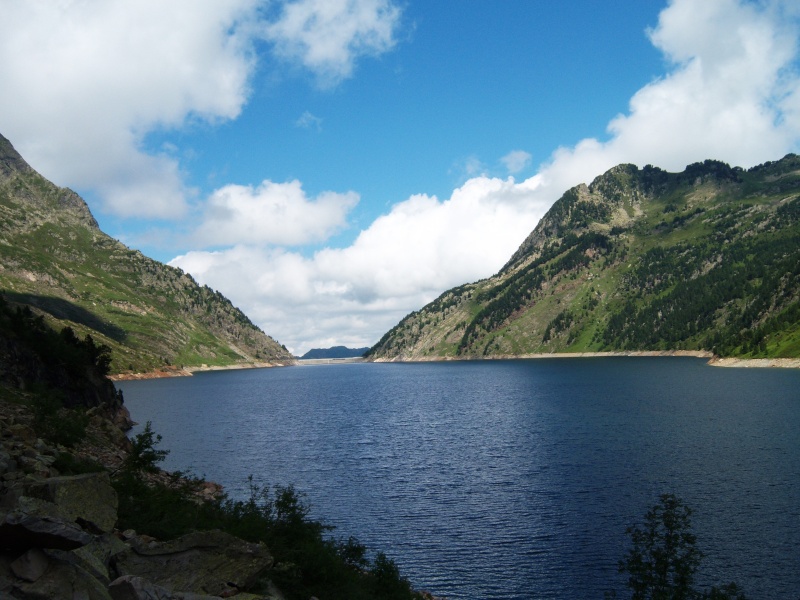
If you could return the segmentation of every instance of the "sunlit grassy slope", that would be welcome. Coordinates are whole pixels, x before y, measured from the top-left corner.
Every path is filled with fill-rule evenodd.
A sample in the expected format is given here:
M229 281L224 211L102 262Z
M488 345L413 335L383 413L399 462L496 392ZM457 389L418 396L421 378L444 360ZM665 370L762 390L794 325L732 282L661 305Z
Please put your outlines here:
M69 325L81 335L90 334L96 341L109 345L113 351L112 372L141 371L172 365L182 366L225 365L248 362L284 362L292 360L289 352L251 323L246 316L219 293L198 284L186 273L153 260L109 237L100 230L83 200L72 191L55 186L29 167L6 139L0 136L0 291L9 302L28 305L40 312L57 327Z
M649 166L619 165L589 184L570 189L552 208L501 271L493 277L447 291L431 303L406 317L369 351L372 359L409 359L498 356L538 353L625 350L708 350L724 356L765 357L800 357L800 157L792 155L745 171L716 161L692 164L683 173L671 173Z

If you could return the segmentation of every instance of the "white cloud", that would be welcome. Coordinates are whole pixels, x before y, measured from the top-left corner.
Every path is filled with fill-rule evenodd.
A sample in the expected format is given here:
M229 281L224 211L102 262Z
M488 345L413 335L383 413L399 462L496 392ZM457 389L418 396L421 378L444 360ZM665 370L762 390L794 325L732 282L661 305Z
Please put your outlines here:
M569 187L588 181L620 162L647 163L678 171L691 162L714 158L747 167L797 150L800 137L800 81L797 69L798 22L789 15L792 3L753 4L730 0L674 0L660 15L658 26L648 34L671 62L669 73L639 90L631 99L628 113L610 120L608 141L587 138L571 148L559 148L533 178L519 182L474 176L444 201L422 194L399 203L364 230L349 248L319 250L311 259L278 249L239 246L215 253L195 252L175 259L173 263L195 274L199 280L222 290L269 332L299 354L311 347L344 344L355 346L370 345L409 312L418 309L447 288L491 275L503 265L553 202ZM507 156L509 168L518 165Z
M299 245L323 241L335 232L345 226L347 213L360 201L358 195L353 192L344 193L323 192L314 199L307 198L300 182L276 183L267 180L256 188L250 186L228 185L215 191L206 202L205 213L202 223L193 236L194 241L204 247L221 245L244 244L266 244L284 246Z
M219 252L191 252L170 262L193 274L200 281L224 292L266 331L299 354L314 346L332 345L331 340L359 346L370 345L405 314L435 298L442 290L498 271L544 213L548 205L531 200L531 193L538 184L535 178L522 183L481 177L470 180L445 201L421 194L395 205L389 213L379 218L346 249L323 249L310 258L280 249L240 245Z
M516 174L525 169L530 164L532 157L530 153L520 150L516 150L509 153L502 158L501 161L505 166L511 176L512 175Z
M745 167L782 157L786 152L797 151L800 137L800 80L797 61L798 21L787 16L780 1L765 6L736 0L708 0L700 3L689 0L675 0L660 15L658 26L649 32L650 38L672 63L672 71L638 91L631 99L628 114L616 116L607 126L611 137L606 143L589 138L572 147L556 150L542 174L546 180L560 186L589 180L614 165L625 162L643 165L649 163L671 170L682 170L687 164L712 158Z
M185 212L187 194L177 161L172 156L147 154L141 147L144 135L155 127L176 127L190 118L213 120L236 118L246 100L248 76L253 63L248 36L242 25L254 16L255 0L204 1L176 0L166 3L155 0L126 1L86 0L71 2L16 2L3 0L0 24L0 77L7 93L0 95L0 128L35 167L60 184L98 190L108 210L125 216L176 217Z
M267 36L283 57L296 57L330 86L351 74L356 58L390 50L400 11L387 0L339 0L301 1L285 4L278 20L271 23L263 21L268 0L77 0L66 2L27 2L0 0L0 78L5 93L0 94L0 129L35 168L59 184L96 192L106 211L123 217L176 218L185 215L195 192L187 188L177 156L145 149L146 134L159 129L179 128L198 120L213 123L236 118L245 106L256 62L253 41Z
M320 86L329 87L352 75L356 58L365 55L378 55L391 49L395 44L394 34L400 19L401 10L389 0L297 0L283 4L279 18L264 28L264 36L274 44L276 53L288 61L299 64L314 73Z

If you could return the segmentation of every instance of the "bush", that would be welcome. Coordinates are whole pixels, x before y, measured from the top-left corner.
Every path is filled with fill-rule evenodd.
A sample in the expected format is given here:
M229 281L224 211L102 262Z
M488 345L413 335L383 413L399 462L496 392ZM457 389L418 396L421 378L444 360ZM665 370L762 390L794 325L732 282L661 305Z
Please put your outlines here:
M696 537L691 531L691 518L692 510L673 494L663 494L658 503L645 514L644 526L635 525L627 529L632 545L624 560L619 562L619 572L628 574L627 587L632 591L631 600L686 600L690 599L727 600L747 600L735 582L721 588L713 587L707 592L698 592L693 586L695 573L704 555L696 546ZM615 592L606 596L616 597Z
M43 384L35 384L31 386L32 395L31 406L34 417L33 425L38 435L54 443L69 447L77 446L85 437L89 419L85 412L79 409L65 409L63 405L63 394Z
M269 574L288 599L306 599L313 596L334 600L408 600L421 597L413 593L407 580L401 577L397 565L383 554L378 554L373 565L366 557L366 548L353 537L337 541L325 537L334 528L310 517L310 508L303 495L292 486L261 486L248 479L249 497L245 500L233 500L225 496L213 501L201 501L196 493L203 481L178 472L171 474L167 483L146 483L147 474L156 471L168 452L155 448L161 440L148 422L144 430L132 439L133 450L112 480L119 496L118 525L120 529L131 529L162 539L171 539L192 531L219 529L248 541L265 543L274 557L276 566Z
M159 450L154 447L161 442L162 438L161 434L156 434L152 429L152 424L149 420L145 426L144 430L133 438L131 449L126 457L122 468L124 472L130 475L145 473L156 473L159 469L158 465L166 458L170 451L166 450Z

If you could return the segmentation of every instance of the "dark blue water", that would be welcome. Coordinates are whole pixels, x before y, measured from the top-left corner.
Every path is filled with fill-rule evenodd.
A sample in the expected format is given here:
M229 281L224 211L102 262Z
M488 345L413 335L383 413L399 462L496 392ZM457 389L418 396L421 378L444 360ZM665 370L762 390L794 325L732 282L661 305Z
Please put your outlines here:
M411 364L357 364L206 373L187 378L119 383L135 421L151 421L170 451L167 468L189 470L225 485L233 496L243 496L249 473L260 483L289 484L306 493L314 516L337 526L338 536L354 535L372 549L386 551L416 587L453 599L601 598L612 587L624 592L616 567L626 548L625 528L641 518L663 492L675 493L694 509L694 531L706 556L699 571L700 586L738 581L750 598L800 598L800 371L713 368L696 358L594 358Z

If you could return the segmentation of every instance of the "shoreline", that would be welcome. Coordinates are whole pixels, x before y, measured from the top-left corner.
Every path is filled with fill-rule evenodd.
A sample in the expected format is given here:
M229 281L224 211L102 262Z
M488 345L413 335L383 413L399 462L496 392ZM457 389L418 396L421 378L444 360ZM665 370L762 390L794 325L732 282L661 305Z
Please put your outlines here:
M295 362L278 363L260 362L253 362L251 363L240 363L221 366L207 365L180 367L167 367L153 371L137 373L123 373L111 374L106 377L112 381L126 381L181 377L191 377L194 373L203 372L271 368L275 367L294 366Z
M467 360L505 360L528 359L577 358L630 357L688 357L708 359L707 364L711 366L729 368L800 368L800 358L757 358L721 357L715 355L709 351L687 350L662 350L658 351L618 351L537 353L510 355L501 355L481 357L422 357L410 359L402 358L396 358L390 359L380 358L372 360L367 359L367 362L385 363L392 362L435 362Z
M682 350L663 350L659 351L618 351L537 353L480 357L433 357L378 359L364 359L356 362L373 362L377 363L400 362L436 362L486 360L520 360L564 358L648 357L683 357L706 358L709 366L728 368L791 368L800 369L800 358L757 358L719 357L708 351ZM108 375L111 381L125 381L180 377L189 377L198 372L222 371L293 366L303 366L300 361L282 363L244 363L222 366L211 366L205 365L179 368L171 367L143 373L123 373ZM357 361L329 361L324 364L348 363Z

